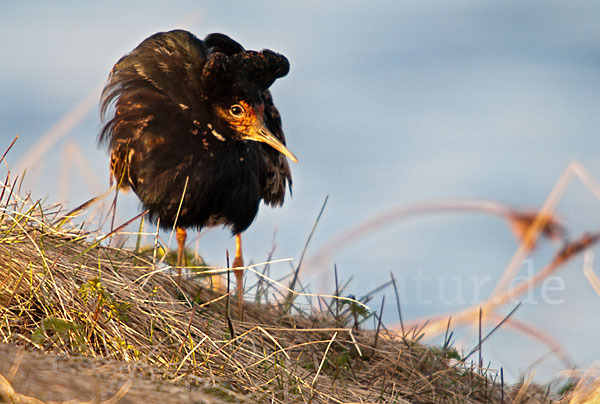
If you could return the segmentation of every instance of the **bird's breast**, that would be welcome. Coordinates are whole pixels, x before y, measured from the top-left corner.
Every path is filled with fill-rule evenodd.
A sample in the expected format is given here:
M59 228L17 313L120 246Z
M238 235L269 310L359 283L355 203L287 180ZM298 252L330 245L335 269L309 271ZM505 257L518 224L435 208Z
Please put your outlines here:
M260 155L260 149L255 142L221 140L209 131L196 136L183 147L161 147L146 154L152 159L138 159L136 172L139 176L135 190L154 220L160 218L161 227L170 228L175 224L179 226L201 228L207 226L224 225L229 227L235 232L241 232L250 225L256 215L262 197L265 180L264 158Z

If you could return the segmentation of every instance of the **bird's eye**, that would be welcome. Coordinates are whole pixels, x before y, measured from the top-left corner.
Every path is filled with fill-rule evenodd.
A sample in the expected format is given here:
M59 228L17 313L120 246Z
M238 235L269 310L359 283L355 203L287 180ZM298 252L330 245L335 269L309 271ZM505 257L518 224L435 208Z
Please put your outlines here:
M244 114L245 110L242 106L238 104L233 104L229 109L230 114L235 117L237 118L242 116Z

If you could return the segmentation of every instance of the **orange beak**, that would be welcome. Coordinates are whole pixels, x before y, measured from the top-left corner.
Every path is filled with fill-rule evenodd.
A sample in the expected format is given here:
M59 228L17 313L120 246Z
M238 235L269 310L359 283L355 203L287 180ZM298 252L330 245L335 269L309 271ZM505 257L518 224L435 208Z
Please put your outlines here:
M256 119L251 126L248 127L244 137L245 140L249 140L261 142L265 143L272 147L276 150L288 157L292 161L297 163L298 161L294 154L276 137L267 128L262 119Z

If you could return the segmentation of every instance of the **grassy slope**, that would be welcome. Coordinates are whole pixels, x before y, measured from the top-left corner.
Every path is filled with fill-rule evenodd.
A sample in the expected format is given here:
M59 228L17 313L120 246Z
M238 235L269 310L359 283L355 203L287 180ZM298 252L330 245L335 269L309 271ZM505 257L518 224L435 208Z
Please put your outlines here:
M8 400L12 386L16 392L51 401L106 399L134 402L140 394L164 403L237 401L282 403L286 402L491 403L512 402L546 403L552 400L533 386L510 388L502 386L497 372L470 368L452 359L457 354L451 349L428 348L413 341L419 334L415 329L404 338L387 332L384 327L378 332L353 329L355 305L343 305L339 315L332 310L323 313L294 305L290 311L280 303L246 303L243 322L225 296L204 288L200 277L188 277L179 288L168 270L149 254L137 256L128 251L89 243L96 235L52 224L53 208L43 212L39 205L30 206L13 198L0 215L0 307L2 311L0 331L4 343L22 346L26 352L21 360L12 345L1 348L4 397ZM266 283L262 285L263 294L273 295L277 292Z

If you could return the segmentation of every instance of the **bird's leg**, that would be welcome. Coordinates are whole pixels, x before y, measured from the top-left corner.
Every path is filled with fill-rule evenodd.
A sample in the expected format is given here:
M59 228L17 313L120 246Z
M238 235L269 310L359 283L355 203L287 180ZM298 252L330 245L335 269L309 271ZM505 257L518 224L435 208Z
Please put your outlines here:
M185 242L187 237L187 233L184 227L177 227L176 232L176 239L178 244L177 265L177 271L178 275L177 282L178 286L181 286L181 282L182 268L184 264L185 254Z
M236 279L237 296L238 304L238 309L241 317L242 316L243 298L243 283L244 263L242 253L242 247L241 232L236 235L236 253L234 261L232 266Z

